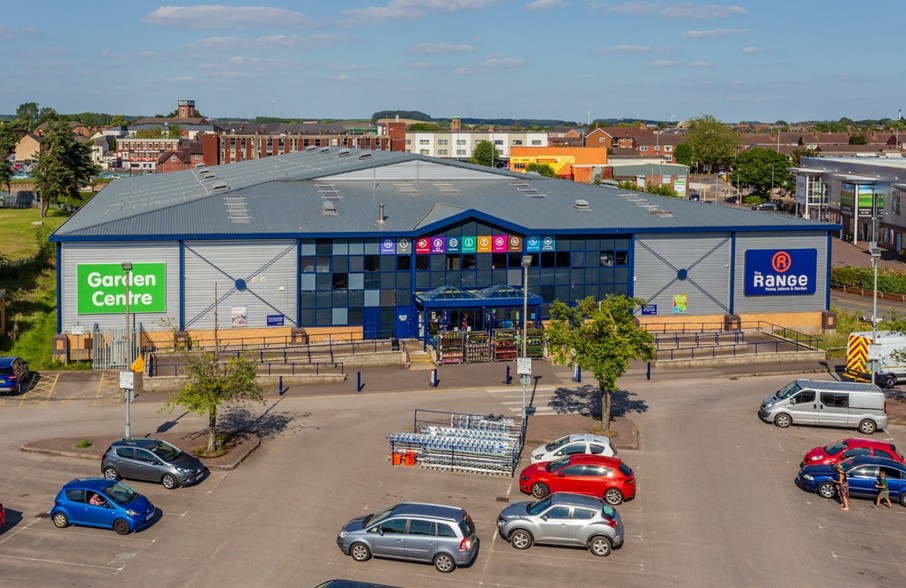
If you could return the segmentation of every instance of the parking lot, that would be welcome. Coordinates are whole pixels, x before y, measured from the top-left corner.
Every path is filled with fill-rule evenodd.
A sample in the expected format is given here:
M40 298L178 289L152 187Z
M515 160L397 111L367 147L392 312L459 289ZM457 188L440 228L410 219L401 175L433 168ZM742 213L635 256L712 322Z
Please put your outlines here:
M198 486L168 491L157 485L133 481L132 486L149 497L162 513L153 526L129 537L87 528L56 529L46 516L58 488L70 478L100 473L94 461L28 454L16 450L20 444L39 437L121 431L122 407L97 403L99 388L78 387L44 404L41 411L0 409L5 476L0 481L0 500L7 509L7 524L0 537L4 585L75 585L312 586L328 578L342 577L401 586L556 586L560 585L683 586L753 586L784 585L901 586L906 580L901 554L906 508L870 510L870 501L856 499L849 512L842 512L836 504L800 490L793 484L801 458L809 448L854 434L843 430L796 427L783 430L759 421L755 413L762 398L794 377L734 378L704 371L670 378L625 377L621 382L637 411L630 415L640 428L641 448L620 454L635 471L640 494L619 507L626 529L626 544L607 558L596 558L583 549L539 547L519 552L495 535L495 516L508 501L525 499L512 479L390 466L386 433L411 429L414 408L511 415L521 400L518 386L465 389L277 398L247 408L265 438L261 449L235 471L215 471ZM473 566L442 576L430 566L377 559L358 564L340 552L335 543L336 532L348 519L406 499L460 505L474 518L482 546ZM185 432L203 428L202 418L157 412L161 403L147 400L133 405L133 431L152 432L167 420ZM541 418L554 418L547 407L556 386L539 388L534 401ZM904 430L894 427L877 438L903 438Z

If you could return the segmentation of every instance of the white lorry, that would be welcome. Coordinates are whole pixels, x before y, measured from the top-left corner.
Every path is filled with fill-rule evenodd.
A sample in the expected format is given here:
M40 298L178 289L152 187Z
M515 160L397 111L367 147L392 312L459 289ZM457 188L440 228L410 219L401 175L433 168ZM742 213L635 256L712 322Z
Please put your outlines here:
M893 357L895 351L899 351L906 357L906 334L894 331L878 331L873 335L872 331L851 333L848 340L846 355L846 365L843 376L848 379L860 382L869 382L873 371L875 375L875 383L884 388L891 388L901 381L906 381L906 358L898 360Z

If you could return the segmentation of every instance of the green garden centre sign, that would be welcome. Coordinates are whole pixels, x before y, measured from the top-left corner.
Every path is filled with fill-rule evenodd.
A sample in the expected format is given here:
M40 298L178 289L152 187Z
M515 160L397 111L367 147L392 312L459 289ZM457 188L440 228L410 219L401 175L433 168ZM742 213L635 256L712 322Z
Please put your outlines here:
M109 264L77 264L77 296L78 314L105 314L124 313L126 309L127 274L119 263ZM166 263L134 263L128 288L129 296L129 310L133 313L166 312Z

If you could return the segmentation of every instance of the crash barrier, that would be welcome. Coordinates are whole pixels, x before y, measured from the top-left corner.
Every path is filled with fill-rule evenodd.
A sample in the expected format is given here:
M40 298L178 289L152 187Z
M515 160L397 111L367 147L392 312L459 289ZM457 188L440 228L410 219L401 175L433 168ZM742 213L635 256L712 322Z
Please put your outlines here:
M514 476L519 461L524 438L524 423L519 419L497 415L464 414L422 410L415 410L413 432L391 433L387 435L391 450L390 459L393 464L418 465L423 468L501 476Z

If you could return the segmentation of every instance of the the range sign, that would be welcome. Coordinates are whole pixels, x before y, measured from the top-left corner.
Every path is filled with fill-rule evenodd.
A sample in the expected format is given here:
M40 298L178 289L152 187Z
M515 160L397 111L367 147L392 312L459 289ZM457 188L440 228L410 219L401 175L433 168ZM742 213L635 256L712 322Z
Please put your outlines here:
M769 295L805 295L814 294L816 290L817 249L773 249L771 250L747 250L745 256L745 279L744 294L748 296Z

